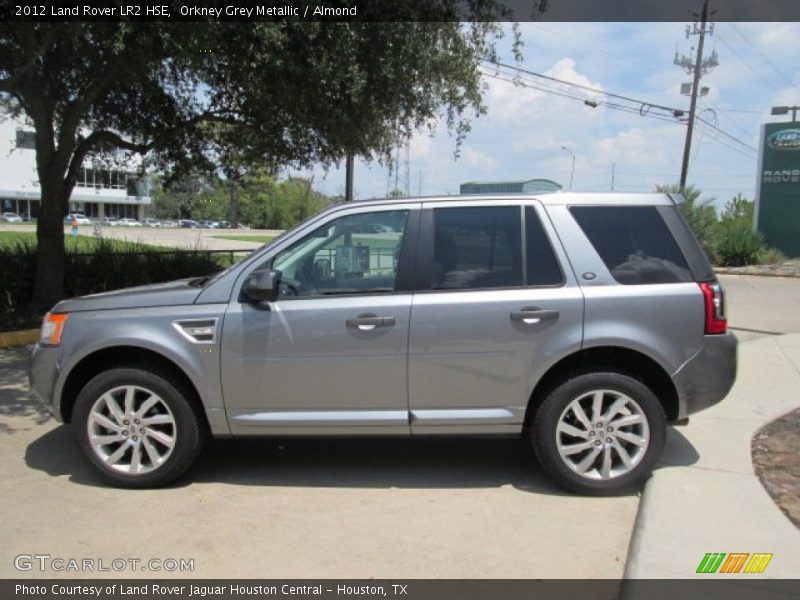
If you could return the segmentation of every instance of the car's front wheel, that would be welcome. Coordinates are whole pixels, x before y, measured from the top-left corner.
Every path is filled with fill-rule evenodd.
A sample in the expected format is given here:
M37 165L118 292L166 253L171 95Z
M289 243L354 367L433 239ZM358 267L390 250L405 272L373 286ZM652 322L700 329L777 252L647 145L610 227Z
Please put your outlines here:
M177 478L193 463L200 452L204 436L200 421L180 383L168 375L134 367L114 368L99 374L87 383L76 400L73 422L81 450L90 463L103 478L116 485L135 488L154 487L166 484Z
M560 485L571 491L593 495L604 495L618 493L639 485L649 476L663 449L666 433L666 419L662 405L652 391L640 381L626 374L610 371L579 374L564 381L548 393L537 410L530 433L536 454L545 471Z

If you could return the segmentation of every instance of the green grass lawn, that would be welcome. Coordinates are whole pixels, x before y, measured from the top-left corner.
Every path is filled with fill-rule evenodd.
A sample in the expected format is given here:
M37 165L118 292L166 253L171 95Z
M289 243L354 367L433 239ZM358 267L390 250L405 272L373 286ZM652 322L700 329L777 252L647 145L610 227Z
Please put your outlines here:
M65 237L65 246L68 252L77 253L89 253L93 252L99 239L92 236L80 235L76 237L66 234ZM35 233L22 232L16 231L5 231L0 233L0 248L12 246L19 244L25 244L36 245L36 237ZM158 247L135 242L116 240L106 238L103 242L121 251L125 250L129 251L140 250L153 249ZM165 250L162 247L157 249Z
M251 242L265 244L273 240L276 236L262 235L215 235L214 238L227 240Z

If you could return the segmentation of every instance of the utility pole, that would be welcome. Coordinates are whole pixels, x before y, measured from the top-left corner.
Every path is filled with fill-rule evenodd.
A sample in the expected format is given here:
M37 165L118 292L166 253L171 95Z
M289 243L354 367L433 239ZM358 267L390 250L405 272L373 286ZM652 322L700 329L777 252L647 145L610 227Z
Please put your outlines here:
M572 191L576 158L574 152L569 148L565 146L560 147L571 155L572 161L571 171L570 172L569 191Z
M615 164L616 163L612 162L611 183L610 189L613 193L614 190L615 182Z
M695 23L692 29L687 25L686 34L687 39L692 35L698 35L699 39L695 61L691 64L691 59L684 55L679 58L676 50L674 63L693 75L690 105L680 179L680 188L682 192L685 188L687 179L694 124L700 80L702 75L708 72L718 64L717 56L715 51L708 59L703 60L703 51L706 32L713 35L713 23L709 30L707 27L709 0L704 0L700 21L700 27Z

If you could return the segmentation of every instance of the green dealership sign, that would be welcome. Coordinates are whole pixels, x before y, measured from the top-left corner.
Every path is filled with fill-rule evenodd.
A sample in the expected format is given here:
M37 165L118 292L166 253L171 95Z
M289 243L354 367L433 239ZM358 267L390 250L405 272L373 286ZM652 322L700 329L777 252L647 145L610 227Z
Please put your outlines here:
M759 164L759 181L756 202L756 226L758 231L763 234L769 246L779 249L789 256L800 256L800 123L767 123L762 126L761 149Z

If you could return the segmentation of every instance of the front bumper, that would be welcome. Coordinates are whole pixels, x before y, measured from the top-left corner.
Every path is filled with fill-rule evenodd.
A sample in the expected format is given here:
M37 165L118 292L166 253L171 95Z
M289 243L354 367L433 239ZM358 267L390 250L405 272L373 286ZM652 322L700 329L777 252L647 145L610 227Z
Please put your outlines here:
M707 335L702 349L681 367L672 377L678 392L679 406L678 420L718 403L728 394L734 383L737 371L737 360L738 340L731 332L721 335Z
M57 421L63 422L63 417L55 397L55 385L59 375L58 356L58 347L41 346L37 343L33 348L29 357L29 379L30 387L40 398L44 403L49 411Z

